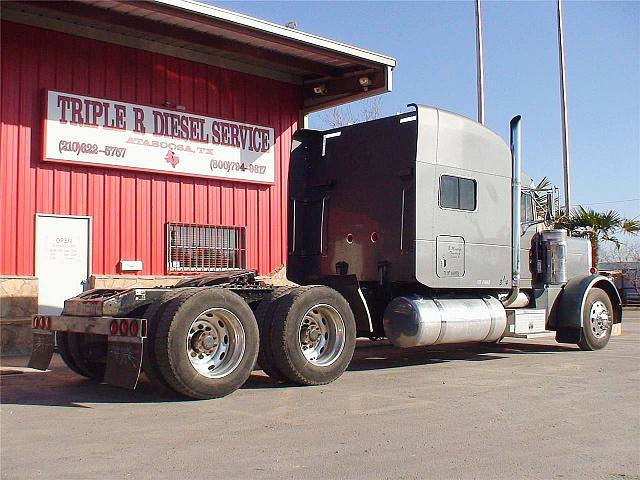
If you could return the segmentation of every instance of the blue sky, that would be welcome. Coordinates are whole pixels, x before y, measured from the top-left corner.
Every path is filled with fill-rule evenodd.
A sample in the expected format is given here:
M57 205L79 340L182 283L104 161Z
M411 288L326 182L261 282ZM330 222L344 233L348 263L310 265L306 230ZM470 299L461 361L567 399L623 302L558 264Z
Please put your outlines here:
M591 205L598 210L614 209L628 217L640 217L640 2L588 2L566 1L564 5L565 49L567 73L573 203L620 202ZM472 118L476 117L475 16L473 2L434 2L211 2L218 6L282 24L295 19L298 29L396 57L394 91L381 97L384 115L406 110L406 104L413 102L437 106ZM483 20L485 60L485 111L487 126L507 139L509 119L516 114L523 115L523 150L525 170L537 180L546 175L558 186L562 186L562 154L555 2L511 2L483 1ZM317 117L311 126L320 126Z

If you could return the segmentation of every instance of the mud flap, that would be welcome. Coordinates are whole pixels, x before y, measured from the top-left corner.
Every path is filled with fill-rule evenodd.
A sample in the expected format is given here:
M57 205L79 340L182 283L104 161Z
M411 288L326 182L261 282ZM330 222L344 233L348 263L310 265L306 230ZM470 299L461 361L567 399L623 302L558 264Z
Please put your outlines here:
M130 389L134 389L137 384L141 370L143 353L143 338L135 337L129 337L109 336L108 341L107 361L104 382L112 385Z
M622 324L620 323L615 323L617 324L613 324L612 327L611 336L620 336L622 333Z
M338 275L322 277L320 283L336 290L347 300L353 312L356 322L358 334L364 336L369 336L373 334L373 321L365 298L360 288L356 275L351 274L349 275Z
M33 347L32 348L32 353L28 365L29 368L41 370L47 370L50 364L54 350L54 332L50 331L38 331L34 330L32 336Z

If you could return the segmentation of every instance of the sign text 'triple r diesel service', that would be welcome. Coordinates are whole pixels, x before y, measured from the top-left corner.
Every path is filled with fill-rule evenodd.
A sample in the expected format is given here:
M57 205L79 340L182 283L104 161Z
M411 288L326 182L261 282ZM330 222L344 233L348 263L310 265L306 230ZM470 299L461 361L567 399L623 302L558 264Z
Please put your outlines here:
M48 91L46 104L44 160L49 160L148 170L249 182L274 183L274 128L265 127L148 106L53 91Z

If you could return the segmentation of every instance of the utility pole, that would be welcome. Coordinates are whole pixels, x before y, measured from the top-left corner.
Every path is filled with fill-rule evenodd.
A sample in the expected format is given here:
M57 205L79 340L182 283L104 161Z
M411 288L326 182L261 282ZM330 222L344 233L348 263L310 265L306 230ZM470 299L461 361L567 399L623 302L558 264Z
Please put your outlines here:
M557 0L558 34L559 60L562 120L563 148L564 187L564 195L565 213L569 213L571 209L570 164L569 147L569 135L566 88L565 59L564 55L563 26L562 0Z
M485 123L484 106L484 88L483 65L483 50L482 29L481 6L481 0L475 0L476 26L476 41L477 63L477 98L478 122L484 125Z

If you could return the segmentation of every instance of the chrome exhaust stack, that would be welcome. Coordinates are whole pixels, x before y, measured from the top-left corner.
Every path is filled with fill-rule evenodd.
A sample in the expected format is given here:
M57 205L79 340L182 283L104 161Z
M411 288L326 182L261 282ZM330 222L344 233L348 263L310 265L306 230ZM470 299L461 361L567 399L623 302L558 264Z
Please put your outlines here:
M521 235L520 228L521 200L521 116L517 115L510 121L510 145L512 157L512 289L508 297L502 301L505 307L514 303L518 297L520 284L520 265L521 261L520 254L520 239Z

